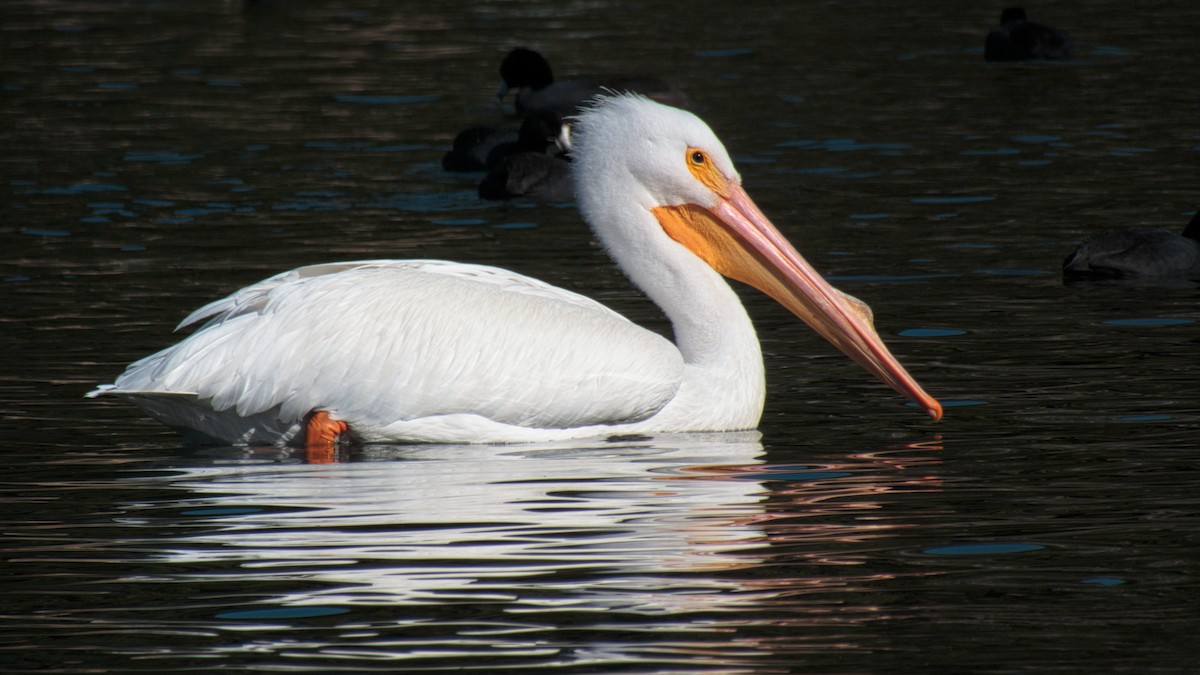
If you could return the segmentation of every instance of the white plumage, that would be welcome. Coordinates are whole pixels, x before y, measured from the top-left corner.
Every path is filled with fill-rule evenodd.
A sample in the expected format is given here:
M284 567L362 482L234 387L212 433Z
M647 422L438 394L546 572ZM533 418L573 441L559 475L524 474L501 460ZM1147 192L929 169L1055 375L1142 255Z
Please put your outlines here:
M940 410L879 343L863 304L833 290L815 274L748 199L724 148L704 123L690 114L634 96L605 97L580 116L572 136L579 207L612 257L672 320L676 345L587 298L499 268L429 260L381 260L314 265L279 274L195 311L180 326L208 321L181 343L134 363L113 383L90 393L125 395L166 424L227 442L278 443L297 439L309 414L320 410L347 424L351 435L363 441L518 442L626 433L721 431L754 428L762 412L765 380L757 338L738 297L713 268L757 286L780 301L868 369L939 416Z

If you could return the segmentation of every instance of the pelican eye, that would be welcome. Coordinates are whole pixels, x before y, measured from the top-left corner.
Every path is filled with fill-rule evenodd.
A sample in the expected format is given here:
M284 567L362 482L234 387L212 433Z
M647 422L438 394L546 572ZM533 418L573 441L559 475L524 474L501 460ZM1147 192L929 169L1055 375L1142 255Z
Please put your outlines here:
M719 195L725 196L728 192L728 179L723 175L706 151L695 147L689 147L687 151L687 167L693 177L709 189Z

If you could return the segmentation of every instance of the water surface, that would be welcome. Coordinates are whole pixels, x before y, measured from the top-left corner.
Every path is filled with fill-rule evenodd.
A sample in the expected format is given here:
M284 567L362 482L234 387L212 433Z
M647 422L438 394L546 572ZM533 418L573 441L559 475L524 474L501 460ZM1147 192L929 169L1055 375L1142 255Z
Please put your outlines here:
M466 669L519 672L1192 672L1200 601L1196 285L1062 285L1058 265L1081 237L1136 224L1181 229L1196 206L1198 9L1188 2L1057 4L1030 13L1071 30L1081 57L1064 64L984 64L980 41L1000 10L929 2L821 4L748 11L722 3L614 2L543 3L95 2L17 0L0 7L3 271L0 409L8 464L0 492L3 565L0 660L7 672L239 671L390 672ZM446 258L504 266L589 295L659 331L665 322L604 258L569 205L489 204L475 198L475 178L441 172L439 157L462 127L513 123L494 103L499 59L518 43L541 48L561 73L652 71L672 77L726 142L753 197L824 275L872 305L881 334L947 410L934 425L758 294L744 293L765 347L770 390L760 433L523 447L365 447L318 466L287 450L193 449L122 402L82 400L83 393L171 340L174 323L201 304L281 270L309 263L381 257Z

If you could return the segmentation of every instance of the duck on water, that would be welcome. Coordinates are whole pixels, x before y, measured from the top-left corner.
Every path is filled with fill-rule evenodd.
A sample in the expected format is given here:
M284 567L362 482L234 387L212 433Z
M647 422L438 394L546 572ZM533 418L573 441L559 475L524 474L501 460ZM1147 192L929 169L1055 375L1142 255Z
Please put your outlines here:
M637 93L664 104L685 109L689 107L689 99L681 90L660 78L643 75L606 75L584 76L556 80L549 62L538 52L521 46L511 51L501 63L500 72L502 81L498 95L502 101L510 91L516 91L515 107L518 114L524 115L536 110L549 110L564 118L576 113L583 104L606 91Z
M1052 26L1030 21L1022 7L1008 7L1001 12L1000 25L990 31L985 40L985 61L1019 61L1041 59L1069 59L1072 54L1072 46L1066 32Z
M1063 277L1069 280L1087 279L1182 280L1200 280L1200 211L1196 211L1181 235L1158 227L1137 227L1097 234L1087 238L1063 262Z

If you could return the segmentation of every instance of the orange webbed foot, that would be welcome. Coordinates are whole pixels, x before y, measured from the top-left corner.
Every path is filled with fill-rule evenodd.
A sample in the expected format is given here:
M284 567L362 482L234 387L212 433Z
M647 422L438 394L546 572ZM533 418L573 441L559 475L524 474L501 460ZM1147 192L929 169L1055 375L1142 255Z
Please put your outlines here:
M340 441L349 439L349 426L346 422L334 419L325 411L314 411L309 417L306 423L304 435L306 458L307 463L333 463L337 462L336 453Z

